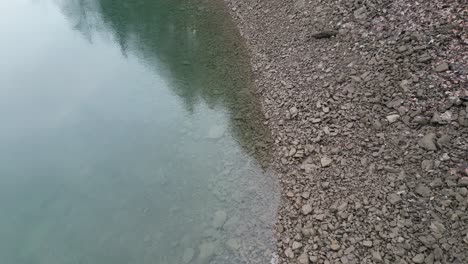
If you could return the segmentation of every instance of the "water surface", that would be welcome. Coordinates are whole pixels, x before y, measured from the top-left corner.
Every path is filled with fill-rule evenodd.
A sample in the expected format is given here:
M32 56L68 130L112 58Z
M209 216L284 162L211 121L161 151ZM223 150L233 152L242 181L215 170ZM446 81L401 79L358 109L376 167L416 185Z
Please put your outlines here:
M0 261L11 264L48 264L89 263L111 264L247 263L269 263L274 249L272 230L278 197L274 178L261 167L268 162L268 132L263 128L257 105L250 91L250 75L247 57L237 32L222 8L222 1L156 0L125 1L121 0L0 0L0 7L0 150Z

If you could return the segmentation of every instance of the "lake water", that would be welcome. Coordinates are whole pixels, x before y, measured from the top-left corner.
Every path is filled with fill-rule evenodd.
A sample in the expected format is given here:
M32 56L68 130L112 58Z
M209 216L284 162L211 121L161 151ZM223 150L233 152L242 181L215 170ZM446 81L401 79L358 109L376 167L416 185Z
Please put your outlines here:
M279 197L275 177L261 167L268 162L269 138L255 100L250 92L252 83L247 55L235 28L224 11L222 0L0 0L0 262L8 264L97 264L270 263L275 251L275 242L272 231Z

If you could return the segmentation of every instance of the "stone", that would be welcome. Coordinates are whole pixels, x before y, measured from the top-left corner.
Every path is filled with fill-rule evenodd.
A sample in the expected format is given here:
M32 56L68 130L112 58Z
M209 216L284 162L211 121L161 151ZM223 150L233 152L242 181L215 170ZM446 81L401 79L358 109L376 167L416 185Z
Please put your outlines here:
M372 247L373 245L372 241L366 240L365 239L362 243L362 245L368 247Z
M330 245L330 248L334 251L338 251L340 249L340 245L335 241Z
M226 245L230 250L234 251L236 251L241 247L241 243L239 239L234 239L233 238L229 239L226 243Z
M310 256L309 259L312 263L317 263L318 261L318 256Z
M391 124L397 121L400 117L401 116L397 114L394 114L386 116L386 118L390 124Z
M209 263L210 259L214 256L216 245L214 242L205 242L199 245L199 249L198 262L203 263Z
M418 254L416 255L412 258L412 260L413 262L419 264L423 263L425 258L425 255L423 254Z
M227 213L224 211L220 210L216 212L213 218L213 227L219 229L217 228L222 228L225 223L227 219Z
M452 113L451 111L447 111L441 114L437 112L435 113L434 114L431 120L432 123L439 124L447 124L451 122L452 118Z
M458 186L463 187L467 187L468 185L468 177L461 177L458 181Z
M284 253L286 257L291 259L294 258L294 253L292 249L291 248L287 248L284 252Z
M423 160L421 163L421 167L423 171L429 171L433 169L434 163L432 160Z
M326 156L325 156L321 158L321 166L323 167L327 167L331 165L332 161L332 159L331 159Z
M302 206L302 214L306 215L310 214L313 210L312 206L310 204L306 204Z
M430 197L431 195L431 189L425 185L423 184L418 184L415 190L416 193L423 197Z
M373 261L379 263L383 262L383 260L381 254L377 251L372 251L372 257Z
M434 252L433 250L435 260L442 260L443 258L443 250L439 247L438 246L434 248Z
M448 146L450 142L451 138L449 135L445 134L441 136L437 141L437 143L439 146L440 147L444 146Z
M323 31L312 34L311 37L315 38L316 39L330 38L337 35L338 33L337 31L329 30L325 30L327 31Z
M435 151L437 150L437 147L434 141L435 141L436 136L435 133L429 133L419 140L418 145L419 143L419 146L426 150Z
M353 14L355 18L361 20L366 18L367 16L367 8L364 6L362 6L362 7L354 11Z
M296 250L302 247L303 246L302 243L295 241L294 241L292 245L292 249L295 250Z
M449 70L449 65L445 62L443 63L442 63L436 66L435 69L436 72L443 72Z
M424 63L429 62L432 58L429 54L425 53L427 54L424 54L418 57L418 62Z
M443 182L441 178L435 178L430 184L431 187L439 187L443 185Z
M225 128L223 126L219 125L215 125L210 128L208 132L208 138L213 139L217 139L222 138L225 132Z
M392 204L395 204L401 201L401 196L396 193L392 193L387 196L387 200Z
M433 264L434 262L434 254L430 253L432 254L430 254L427 256L426 257L424 260L424 263L427 264Z
M445 231L446 230L443 224L439 222L435 221L431 223L430 228L432 232L440 234L443 234Z
M191 262L194 256L195 252L193 248L187 248L184 250L183 257L183 261L184 263L188 263Z
M446 161L450 160L450 155L449 157L448 153L444 153L440 159L442 161Z
M301 264L309 264L309 258L307 254L306 253L302 253L298 258L298 263Z
M291 107L289 111L292 117L295 117L297 115L298 111L299 110L295 107Z

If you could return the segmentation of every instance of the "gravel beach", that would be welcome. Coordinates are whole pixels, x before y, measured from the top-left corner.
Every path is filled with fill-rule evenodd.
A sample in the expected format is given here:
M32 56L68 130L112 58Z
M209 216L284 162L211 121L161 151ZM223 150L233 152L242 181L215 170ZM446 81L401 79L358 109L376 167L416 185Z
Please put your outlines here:
M282 193L276 228L278 240L278 263L324 263L328 264L375 263L468 263L468 6L466 0L368 0L336 1L302 0L224 0L247 45L251 56L251 64L255 79L255 90L261 103L266 125L270 128L274 141L272 166L279 173Z

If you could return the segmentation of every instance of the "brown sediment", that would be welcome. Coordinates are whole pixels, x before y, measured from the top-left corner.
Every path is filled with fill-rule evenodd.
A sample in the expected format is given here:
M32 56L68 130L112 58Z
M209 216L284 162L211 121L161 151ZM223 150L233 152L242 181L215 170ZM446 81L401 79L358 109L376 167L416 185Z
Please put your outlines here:
M277 223L279 263L468 263L468 178L466 167L468 139L468 104L467 100L468 50L468 29L466 1L440 0L418 1L386 0L348 1L290 0L286 1L226 0L227 5L249 48L257 93L274 141L273 166L280 174L282 200Z

